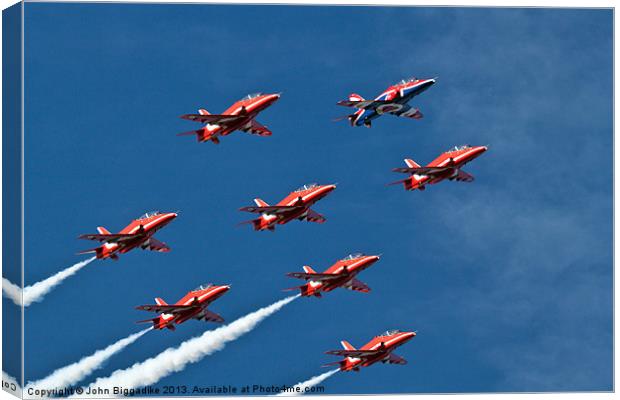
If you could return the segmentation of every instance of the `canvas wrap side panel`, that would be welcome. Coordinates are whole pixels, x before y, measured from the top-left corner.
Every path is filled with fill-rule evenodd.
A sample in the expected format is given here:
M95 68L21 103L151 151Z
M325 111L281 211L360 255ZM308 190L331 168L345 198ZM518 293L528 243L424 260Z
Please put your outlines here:
M3 44L2 53L3 104L2 135L2 177L3 181L2 202L2 245L3 257L2 261L3 285L7 284L6 279L19 287L23 287L22 260L22 116L22 26L23 20L22 15L23 3L18 3L2 11ZM3 339L2 344L3 390L21 396L19 387L23 387L22 370L23 345L22 340L22 307L17 306L14 302L3 296Z

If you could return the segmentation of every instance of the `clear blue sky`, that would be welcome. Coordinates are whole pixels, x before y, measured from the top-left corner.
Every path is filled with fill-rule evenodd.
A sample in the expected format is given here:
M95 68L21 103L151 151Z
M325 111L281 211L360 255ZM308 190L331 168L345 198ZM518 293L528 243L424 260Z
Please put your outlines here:
M319 299L299 299L227 348L163 380L159 384L294 384L322 371L320 364L337 359L323 354L345 338L358 347L387 328L416 329L420 335L397 352L410 361L406 366L375 366L356 374L338 374L325 382L328 393L612 390L612 14L611 10L398 8L79 4L26 3L26 284L34 283L83 258L73 254L93 244L75 238L102 225L115 232L146 210L181 211L180 217L156 236L174 249L168 254L134 251L115 262L94 262L26 311L26 378L37 379L141 328L133 323L147 316L133 308L158 296L173 302L202 282L232 283L232 290L211 307L229 321L286 296L280 290L298 283L283 275L308 263L319 271L350 252L384 253L382 260L359 277L374 290L368 295L341 290ZM234 133L217 146L174 135L198 126L177 117L201 107L219 113L245 94L257 91L283 92L282 99L258 118L275 132L269 139ZM410 76L439 77L439 83L414 101L426 117L419 121L384 116L369 130L330 121L349 110L334 105L353 91L372 98L398 79ZM273 203L303 183L339 183L338 189L315 207L329 219L324 225L294 222L271 233L234 225L249 216L237 210L257 196ZM465 169L477 178L472 184L446 182L412 194L384 184L400 177L390 172L407 156L425 164L450 146L464 143L490 145L490 150ZM189 321L174 332L150 332L82 384L156 354L216 325Z

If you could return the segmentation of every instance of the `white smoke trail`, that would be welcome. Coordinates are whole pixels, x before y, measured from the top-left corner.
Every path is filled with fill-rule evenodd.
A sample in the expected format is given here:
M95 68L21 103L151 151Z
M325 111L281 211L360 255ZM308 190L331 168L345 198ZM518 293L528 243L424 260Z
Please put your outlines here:
M4 278L2 280L2 291L4 296L10 299L17 305L22 305L22 300L24 308L30 305L34 302L42 301L44 296L65 279L74 274L82 268L96 259L96 257L92 257L92 258L79 262L57 273L46 279L36 283L23 289Z
M28 383L25 387L43 390L64 389L77 383L102 366L105 361L131 344L153 328L150 327L120 340L103 349L96 352L70 365L60 368L56 370L46 377L40 380Z
M332 370L317 376L315 376L306 381L297 384L293 386L293 391L281 392L275 396L295 396L303 394L306 389L319 384L330 377L337 373L339 369Z
M16 305L21 305L22 301L22 291L20 287L14 284L7 279L2 277L2 292L4 296L12 300Z
M200 336L188 340L175 348L168 348L156 356L134 365L126 369L113 372L109 377L99 378L90 386L98 388L109 388L111 393L114 386L121 386L128 389L150 385L171 374L183 370L188 364L197 362L207 356L224 348L226 344L253 330L259 323L295 299L300 296L296 295L284 299L246 315L226 325L211 331L207 331Z
M22 389L21 387L15 378L9 375L4 371L2 371L2 388L6 391L15 395L21 398L22 396Z

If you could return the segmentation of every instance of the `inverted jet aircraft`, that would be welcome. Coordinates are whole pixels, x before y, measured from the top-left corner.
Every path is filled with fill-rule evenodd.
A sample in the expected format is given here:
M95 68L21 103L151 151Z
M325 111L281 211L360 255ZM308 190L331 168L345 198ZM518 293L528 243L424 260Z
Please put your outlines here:
M211 114L205 109L199 109L199 114L187 114L180 116L180 118L205 124L202 128L198 130L181 133L177 136L196 135L198 142L211 141L216 144L219 144L221 136L225 136L237 130L261 136L269 136L273 134L267 127L261 124L255 119L258 114L270 106L280 98L280 94L267 94L257 93L248 95L235 103L231 106L221 115Z
M324 367L335 365L340 365L340 371L354 371L359 372L360 367L366 367L378 362L403 365L407 363L405 359L397 355L392 353L394 349L404 344L416 336L416 332L402 332L398 330L391 330L375 337L369 342L359 349L355 349L351 344L344 340L340 342L344 350L334 350L326 352L326 354L342 356L346 359L324 365Z
M153 322L153 329L164 329L175 330L175 325L180 324L190 319L202 320L220 323L224 321L221 316L207 309L210 304L224 294L230 289L229 285L216 286L212 284L202 285L195 289L189 292L175 304L170 305L160 298L155 298L156 305L142 305L135 308L139 310L161 313L158 317L137 322L144 323Z
M327 195L336 188L336 184L320 185L314 183L307 184L292 192L277 204L273 206L271 206L259 198L254 199L256 206L241 207L239 211L243 211L260 214L260 217L256 219L242 222L241 224L253 224L255 231L266 230L274 231L276 224L285 224L294 219L305 220L309 222L323 223L327 220L324 216L310 209L312 205Z
M99 247L79 252L79 254L95 253L98 259L103 259L110 258L114 260L118 260L118 254L123 254L137 247L154 251L163 252L167 252L171 250L166 244L157 240L153 236L157 231L165 226L178 216L176 213L161 213L156 211L154 212L146 213L134 220L119 232L115 234L102 227L97 227L98 234L85 234L78 237L81 239L94 240L104 243Z
M312 296L321 297L321 292L328 292L340 287L352 290L366 293L371 290L367 285L355 278L359 273L378 261L380 257L377 255L365 255L360 253L356 253L339 260L322 273L317 273L309 266L303 266L305 273L297 272L292 272L287 274L287 276L308 281L308 283L298 287L290 288L284 290L301 290L302 296Z
M389 184L390 185L403 184L406 190L425 190L425 185L439 183L445 179L466 182L472 182L474 177L461 169L466 164L479 156L487 150L488 146L473 146L466 145L462 146L456 146L452 149L443 153L425 167L421 166L411 159L404 159L407 167L403 168L394 168L393 172L407 173L412 176Z
M411 99L425 91L436 83L436 78L428 79L409 78L401 81L387 88L386 90L373 100L367 100L358 94L354 93L350 95L348 100L339 101L337 104L343 106L357 108L357 112L338 119L349 119L351 126L364 126L370 128L373 120L385 114L389 114L416 119L421 119L424 115L416 108L414 108L407 104Z

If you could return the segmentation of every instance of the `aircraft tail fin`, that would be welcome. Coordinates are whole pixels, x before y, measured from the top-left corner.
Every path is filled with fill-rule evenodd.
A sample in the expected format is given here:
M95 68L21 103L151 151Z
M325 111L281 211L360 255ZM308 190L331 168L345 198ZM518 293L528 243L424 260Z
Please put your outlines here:
M342 347L346 350L355 350L357 349L348 342L349 341L343 340L341 342Z
M323 368L326 368L338 365L340 366L340 370L344 370L346 362L343 360L341 361L339 361L331 362L320 366Z
M212 115L205 109L198 109L199 114L202 115Z
M411 178L407 178L392 182L391 182L385 185L389 186L401 184L405 184L411 180Z
M96 248L94 248L81 251L80 251L77 253L75 253L79 255L86 254L97 253L101 252L100 247Z
M111 234L110 230L109 232L105 227L97 227L97 231L101 234Z
M118 261L118 256L117 254L108 252L105 248L105 246L100 246L100 247L84 250L77 253L75 254L88 254L95 253L97 259L101 259L110 258L115 261Z
M260 217L252 220L242 221L236 225L252 224L255 231L268 230L273 231L275 230L275 226L271 225L266 221L264 217Z
M415 160L409 159L404 159L404 161L408 167L413 168L420 168L421 166L414 161Z
M408 190L413 190L417 189L422 191L425 190L425 186L423 185L419 179L414 176L412 176L407 178L393 182L387 184L387 186L402 184L403 184L405 189Z
M259 198L255 198L254 201L257 206L262 207L266 207L270 205L264 201L263 200Z
M310 266L303 266L303 270L307 273L316 273L315 269L314 271Z
M161 305L169 305L161 298L158 297L156 298L155 299L156 304Z
M202 142L210 140L215 144L219 144L221 142L215 133L214 135L208 125L207 127L197 130L190 131L179 133L178 132L177 136L189 136L196 135L197 141Z
M177 136L185 136L198 135L199 139L202 134L203 130L195 130L191 131L184 132L177 134Z
M364 101L365 99L360 95L355 93L351 93L349 96L349 100L352 101Z
M164 320L161 316L157 316L157 317L149 319L144 320L136 321L136 323L152 323L153 325L153 329L161 329L166 328L173 331L176 329L174 325L174 324L169 321Z
M308 284L304 284L304 285L292 287L291 288L283 289L283 291L295 291L299 290L301 294L301 296L306 297L314 296L319 298L322 297L321 292L315 288Z

